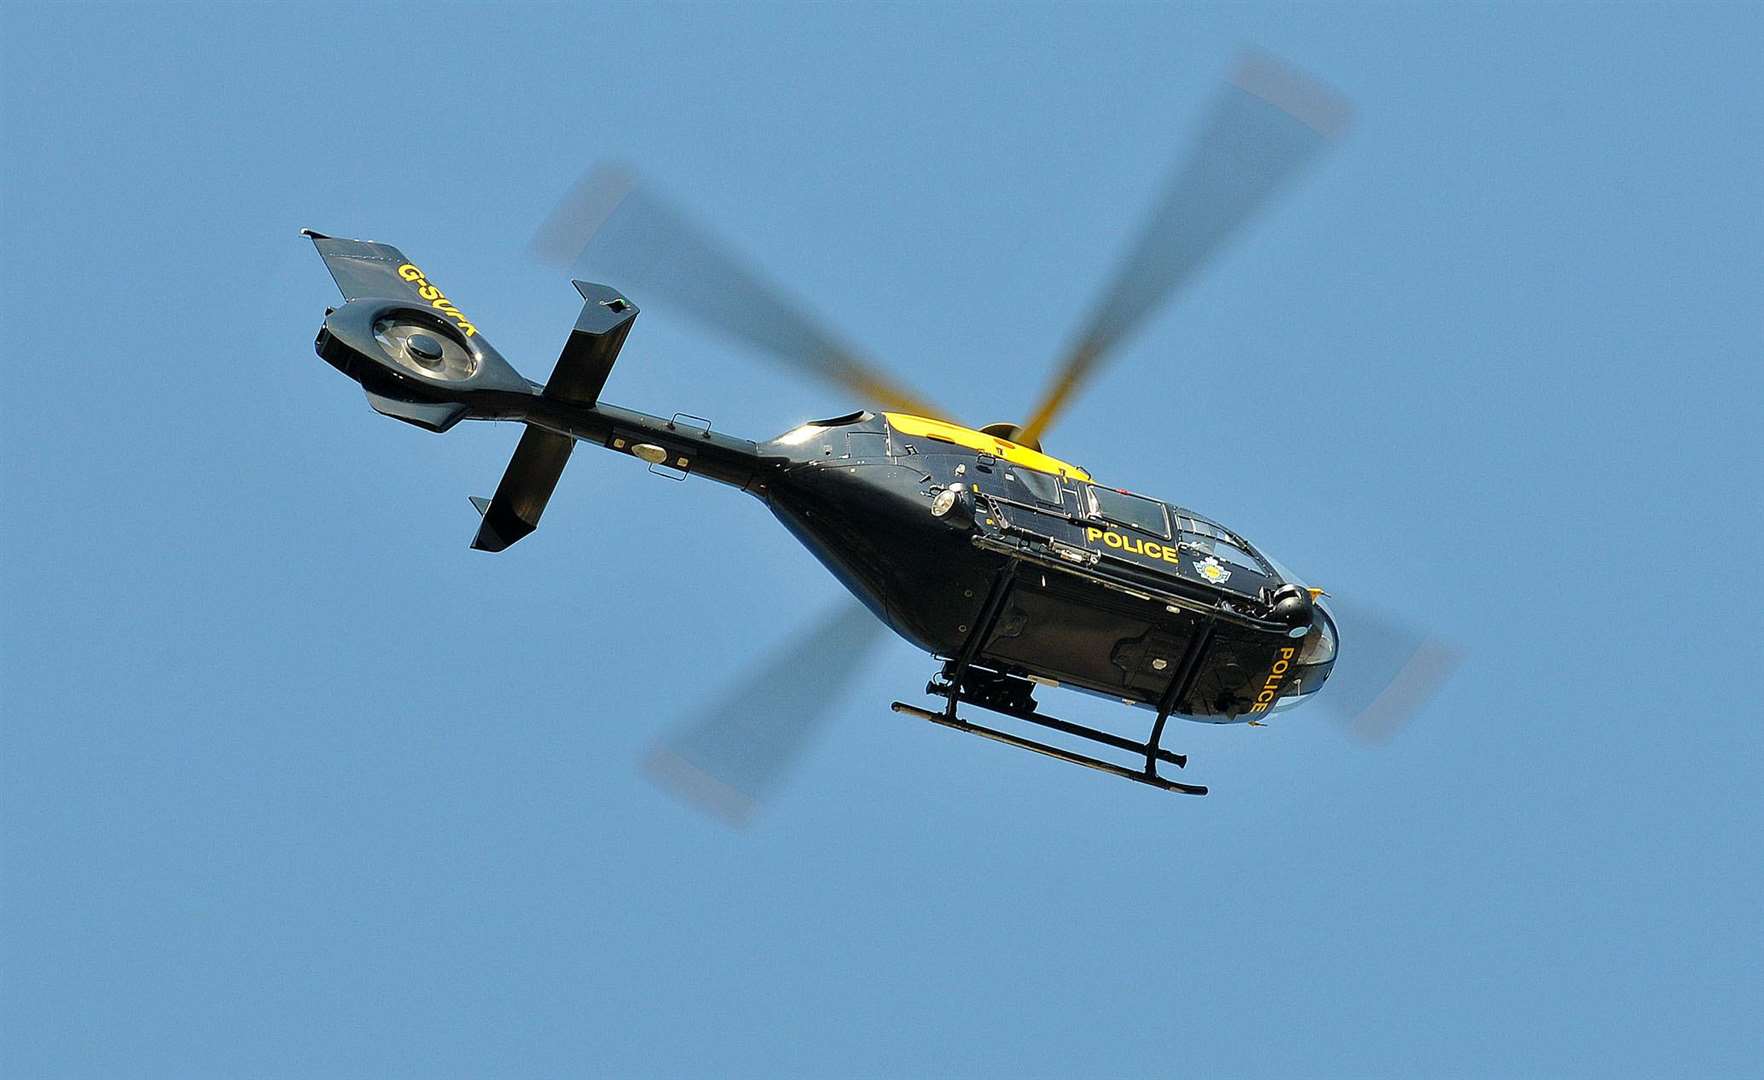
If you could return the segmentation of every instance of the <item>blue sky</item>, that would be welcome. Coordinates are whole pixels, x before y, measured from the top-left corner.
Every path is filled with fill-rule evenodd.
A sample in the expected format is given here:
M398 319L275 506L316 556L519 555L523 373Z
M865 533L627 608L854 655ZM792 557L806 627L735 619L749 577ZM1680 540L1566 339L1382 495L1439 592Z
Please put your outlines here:
M1749 6L824 7L88 6L9 3L3 76L4 557L0 575L0 1062L8 1076L925 1075L1706 1075L1755 1069L1761 1046L1758 672L1760 348L1764 95L1756 70L1764 19ZM575 291L525 255L533 226L589 163L629 161L870 352L976 421L1019 418L1243 45L1280 54L1338 86L1358 107L1352 133L1142 334L1064 419L1049 446L1104 477L1217 515L1314 580L1372 595L1457 640L1469 658L1437 704L1382 750L1360 748L1302 709L1266 730L1172 725L1209 799L1178 799L891 715L934 665L896 641L838 702L802 769L747 831L731 832L650 788L634 765L658 734L839 598L838 585L754 501L705 483L667 484L610 455L577 454L537 534L500 557L470 551L470 495L491 491L517 434L480 424L437 437L380 418L310 348L333 287L299 227L395 242L433 274L523 372L542 379L576 313ZM698 332L658 297L645 308L605 397L650 412L691 411L753 438L862 405ZM1268 435L1267 417L1298 410L1312 421L1298 444ZM1074 719L1108 720L1106 703L1060 699Z

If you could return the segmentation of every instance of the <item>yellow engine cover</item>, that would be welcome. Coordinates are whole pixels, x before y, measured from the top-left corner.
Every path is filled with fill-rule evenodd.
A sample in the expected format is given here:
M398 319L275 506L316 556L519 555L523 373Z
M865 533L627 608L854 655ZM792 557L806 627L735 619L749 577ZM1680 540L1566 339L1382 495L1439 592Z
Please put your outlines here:
M948 422L902 413L886 412L884 416L892 428L904 435L935 439L989 454L1020 467L1084 481L1092 479L1086 470L1024 446L972 429Z

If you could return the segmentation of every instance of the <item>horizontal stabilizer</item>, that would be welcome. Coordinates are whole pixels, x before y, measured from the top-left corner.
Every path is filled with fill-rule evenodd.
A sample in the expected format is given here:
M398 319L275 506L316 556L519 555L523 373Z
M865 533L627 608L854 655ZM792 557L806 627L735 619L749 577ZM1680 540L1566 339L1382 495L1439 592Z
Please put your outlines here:
M609 286L574 280L574 285L584 300L584 305L543 392L545 397L579 406L594 406L638 313L637 307Z
M308 229L301 232L311 239L345 299L350 300L366 297L407 298L427 304L414 280L401 275L398 268L412 264L398 248L381 243L325 236Z
M500 552L534 531L569 458L575 440L571 438L528 425L492 500L471 499L483 517L472 548ZM639 310L619 293L607 286L577 281L573 282L585 303L541 396L580 407L594 407Z
M480 527L471 545L472 549L496 552L505 549L534 531L560 477L574 444L570 437L528 425L494 495L487 504L476 498L471 499L482 515Z
M478 328L429 277L397 248L376 242L331 237L306 229L301 232L312 241L345 300L374 299L400 300L437 311L469 340L478 337Z

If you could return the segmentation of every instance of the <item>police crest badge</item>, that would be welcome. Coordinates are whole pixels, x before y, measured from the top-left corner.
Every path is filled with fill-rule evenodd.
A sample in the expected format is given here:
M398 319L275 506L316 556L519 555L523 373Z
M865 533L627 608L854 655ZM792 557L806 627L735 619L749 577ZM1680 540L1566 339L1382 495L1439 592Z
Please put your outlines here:
M1204 560L1195 560L1193 566L1196 573L1211 584L1222 585L1231 577L1231 571L1227 569L1213 556L1209 556Z

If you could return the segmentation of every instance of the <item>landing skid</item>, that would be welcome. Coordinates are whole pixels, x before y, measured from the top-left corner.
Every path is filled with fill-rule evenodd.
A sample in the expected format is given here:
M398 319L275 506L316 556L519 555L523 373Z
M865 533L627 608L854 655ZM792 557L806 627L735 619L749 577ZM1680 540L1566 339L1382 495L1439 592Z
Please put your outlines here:
M1160 761L1184 769L1187 757L1164 750L1158 744L1186 673L1174 675L1147 741L1141 743L1110 733L1038 713L1032 695L1033 685L1029 681L972 666L979 649L1004 607L1014 580L1008 571L999 575L961 651L927 687L927 693L943 696L947 705L938 712L896 701L892 703L893 711L1172 792L1203 796L1209 792L1205 786L1180 783L1160 776L1156 767ZM1142 768L1135 769L970 722L957 714L958 702L1135 754L1145 760ZM1205 635L1190 650L1189 670Z
M943 712L936 712L897 701L892 703L893 711L923 719L952 729L973 734L1107 773L1170 792L1193 795L1207 795L1208 787L1181 783L1163 778L1154 770L1136 770L995 729L971 723L957 715L952 705ZM1017 719L1103 742L1144 755L1146 746L1104 732L1033 713L1028 715L1008 714ZM1183 766L1186 758L1156 749L1155 759Z

